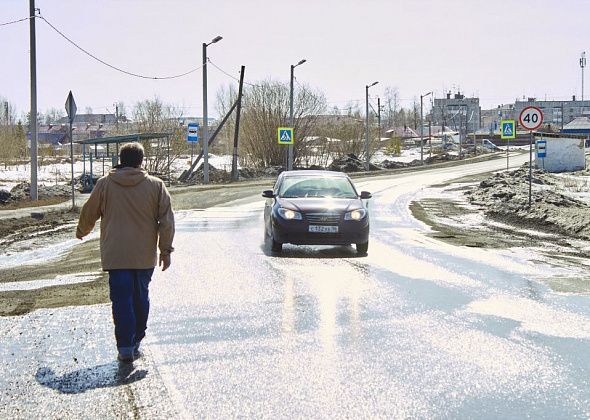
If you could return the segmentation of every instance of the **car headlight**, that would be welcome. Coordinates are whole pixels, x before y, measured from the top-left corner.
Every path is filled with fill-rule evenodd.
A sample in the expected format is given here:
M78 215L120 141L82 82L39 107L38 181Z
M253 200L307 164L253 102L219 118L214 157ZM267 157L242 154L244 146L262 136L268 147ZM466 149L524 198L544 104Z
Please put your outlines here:
M299 212L289 209L284 208L280 208L278 209L278 213L283 219L290 220L302 220L302 216Z
M357 209L352 211L345 213L344 218L344 220L358 220L356 221L363 219L366 215L368 210L364 209Z

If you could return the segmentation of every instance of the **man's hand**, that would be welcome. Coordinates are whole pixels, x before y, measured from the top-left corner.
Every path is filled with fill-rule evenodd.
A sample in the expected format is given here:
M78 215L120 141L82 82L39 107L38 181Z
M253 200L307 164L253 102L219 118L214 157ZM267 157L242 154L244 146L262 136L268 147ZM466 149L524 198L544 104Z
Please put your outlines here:
M160 254L159 261L159 266L163 267L162 268L162 271L165 271L171 264L171 258L170 254Z

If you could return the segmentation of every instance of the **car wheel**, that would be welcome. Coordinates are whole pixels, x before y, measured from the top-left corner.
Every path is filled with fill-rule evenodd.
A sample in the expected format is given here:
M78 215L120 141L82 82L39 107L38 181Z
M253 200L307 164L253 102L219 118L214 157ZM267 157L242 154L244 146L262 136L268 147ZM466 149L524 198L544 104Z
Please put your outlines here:
M284 244L275 241L274 238L271 238L272 243L271 244L271 250L272 252L276 252L278 253L282 251L282 245Z
M367 254L369 244L368 240L367 242L361 243L357 243L356 245L356 249L358 254Z

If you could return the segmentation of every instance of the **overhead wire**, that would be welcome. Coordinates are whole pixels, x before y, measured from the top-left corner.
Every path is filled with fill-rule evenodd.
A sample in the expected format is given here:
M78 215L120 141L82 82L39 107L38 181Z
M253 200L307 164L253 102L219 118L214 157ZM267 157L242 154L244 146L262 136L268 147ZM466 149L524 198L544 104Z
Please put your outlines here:
M207 56L207 61L214 67L219 71L234 80L239 82L239 78L237 78L221 68L217 65L208 57ZM261 87L263 86L254 84L244 81L244 84L254 87Z
M128 71L109 63L86 50L79 45L67 36L52 24L44 17L40 15L36 17L42 20L52 29L62 37L76 48L93 59L110 68L125 74L135 77L144 79L157 80L167 80L179 78L190 74L202 69L203 66L197 67L183 73L169 76L148 76Z
M14 24L28 20L36 16L29 16L31 17L27 17L20 19L16 20L2 23L0 23L0 27L9 25Z

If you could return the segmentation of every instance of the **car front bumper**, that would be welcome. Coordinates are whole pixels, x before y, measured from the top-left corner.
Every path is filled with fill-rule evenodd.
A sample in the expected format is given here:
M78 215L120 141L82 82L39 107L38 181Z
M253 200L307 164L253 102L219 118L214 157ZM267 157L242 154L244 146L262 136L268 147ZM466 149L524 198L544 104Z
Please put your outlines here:
M272 220L272 234L275 241L281 243L289 243L297 245L345 245L363 243L367 242L369 238L369 216L359 221L347 220L341 220L338 225L338 233L321 233L309 232L309 222L305 220L284 220L279 216L273 215Z

